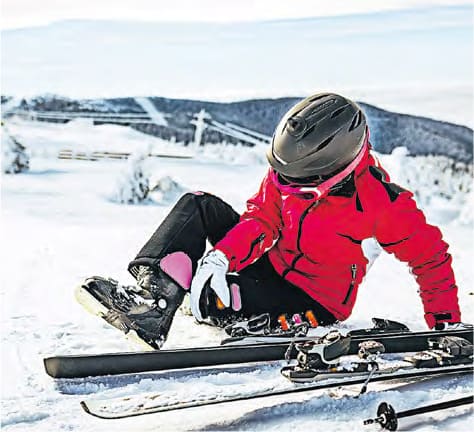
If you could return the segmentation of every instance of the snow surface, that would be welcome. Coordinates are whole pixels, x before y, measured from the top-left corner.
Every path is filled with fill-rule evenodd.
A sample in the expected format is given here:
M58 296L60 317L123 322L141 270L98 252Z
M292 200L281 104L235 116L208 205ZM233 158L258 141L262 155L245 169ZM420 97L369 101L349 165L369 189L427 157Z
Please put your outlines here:
M221 389L232 391L247 391L253 388L287 385L275 365L257 369L250 367L236 374L233 369L218 371L205 378L184 374L166 381L166 373L55 382L43 372L42 358L56 354L97 353L141 349L129 345L121 333L84 311L74 300L73 289L85 277L93 275L111 276L125 283L134 282L125 267L172 207L171 200L143 205L121 205L111 202L110 197L125 166L125 161L84 161L55 159L59 150L88 148L97 151L104 150L102 145L111 143L118 152L153 146L161 152L188 152L186 147L158 140L121 126L93 126L87 122L76 122L66 125L18 122L9 124L11 133L27 146L32 156L28 174L2 176L2 287L1 291L2 365L2 425L5 431L59 431L246 430L310 430L333 431L362 430L362 420L375 415L377 405L385 399L400 411L440 399L449 399L473 392L471 378L445 380L428 386L408 386L380 394L369 392L357 399L343 393L337 400L323 392L250 401L227 405L113 421L96 419L82 412L78 402L85 398L119 397L140 392L169 391L208 393ZM261 150L222 146L203 147L194 159L148 158L148 169L156 179L169 177L184 190L205 190L222 197L238 211L243 211L246 199L254 193L267 168ZM368 326L373 315L405 322L411 329L425 329L421 304L417 294L417 285L406 267L384 252L375 262L361 288L356 308L344 328ZM437 200L425 201L428 219L439 224L451 248L464 321L473 322L473 220L464 216L472 207L472 198L456 196L454 211L440 212L453 201L439 194ZM403 430L430 431L470 431L473 409L465 407L404 420ZM222 331L195 323L193 318L178 312L166 347L218 344ZM400 151L381 159L395 174L403 172L404 154Z

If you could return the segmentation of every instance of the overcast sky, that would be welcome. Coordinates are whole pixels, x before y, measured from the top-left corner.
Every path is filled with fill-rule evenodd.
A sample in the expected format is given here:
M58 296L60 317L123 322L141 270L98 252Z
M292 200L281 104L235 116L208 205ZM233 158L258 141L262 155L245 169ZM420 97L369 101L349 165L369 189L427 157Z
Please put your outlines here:
M56 21L68 19L92 19L162 21L214 21L218 22L249 21L296 18L360 13L398 9L406 9L438 5L447 5L470 4L470 1L453 0L264 0L1 0L1 29L7 29L43 25Z

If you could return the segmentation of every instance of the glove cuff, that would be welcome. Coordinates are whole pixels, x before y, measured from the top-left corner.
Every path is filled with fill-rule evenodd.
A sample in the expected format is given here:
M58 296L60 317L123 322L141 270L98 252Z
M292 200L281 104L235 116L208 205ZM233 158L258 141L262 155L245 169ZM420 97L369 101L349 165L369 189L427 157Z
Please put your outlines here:
M227 264L227 270L230 271L231 271L230 264L231 260L227 254L226 251L224 251L220 249L214 248L207 254L212 254L218 259L226 264Z

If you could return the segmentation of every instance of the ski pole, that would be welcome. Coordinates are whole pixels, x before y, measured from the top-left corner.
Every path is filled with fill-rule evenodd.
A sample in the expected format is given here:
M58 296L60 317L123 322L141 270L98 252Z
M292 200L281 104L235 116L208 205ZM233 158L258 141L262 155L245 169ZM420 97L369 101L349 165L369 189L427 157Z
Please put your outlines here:
M366 393L368 385L372 377L377 370L379 370L378 362L377 364L374 360L374 362L371 362L372 368L367 378L363 384L356 398L365 393Z
M377 409L377 418L364 420L364 425L376 423L380 424L383 428L392 431L396 431L398 426L398 419L434 411L451 408L467 404L472 404L474 401L474 395L433 404L408 410L397 413L391 405L385 402L382 402Z

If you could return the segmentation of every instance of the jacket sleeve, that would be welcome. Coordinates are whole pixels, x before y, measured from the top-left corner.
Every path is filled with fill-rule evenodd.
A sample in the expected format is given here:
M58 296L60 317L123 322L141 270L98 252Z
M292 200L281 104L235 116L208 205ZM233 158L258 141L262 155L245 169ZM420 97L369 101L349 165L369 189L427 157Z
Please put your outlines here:
M229 260L229 272L238 271L251 264L259 258L274 245L280 234L281 223L281 197L279 192L271 180L269 172L261 183L259 190L254 196L247 201L247 209L241 216L238 224L230 230L222 240L215 245L215 249L221 250L226 255Z
M400 188L396 185L390 184L397 189L398 194L393 194L386 204L381 206L376 217L375 225L376 237L382 247L388 252L393 254L400 260L408 264L416 278L425 313L425 319L429 327L433 328L437 322L459 322L461 318L457 294L457 288L452 268L452 258L448 251L448 244L443 241L441 231L436 227L428 224L422 211L418 209L415 202L412 198L413 194Z

